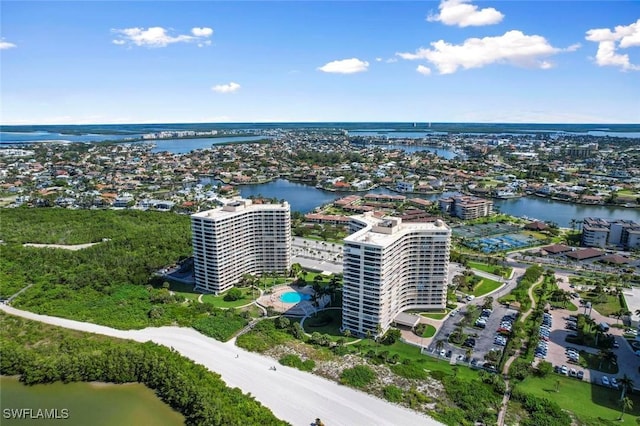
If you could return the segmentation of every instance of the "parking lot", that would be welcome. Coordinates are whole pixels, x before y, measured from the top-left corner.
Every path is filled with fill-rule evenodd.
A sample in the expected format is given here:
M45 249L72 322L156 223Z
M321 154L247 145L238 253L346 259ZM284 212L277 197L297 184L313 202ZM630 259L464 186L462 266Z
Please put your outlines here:
M481 365L484 361L484 357L490 350L495 349L503 350L504 346L495 344L495 338L497 331L500 327L503 317L508 316L515 315L516 311L505 307L497 303L493 303L493 311L486 320L485 328L470 326L463 327L463 333L476 340L473 348L471 358ZM436 354L436 343L441 339L445 341L444 348L445 354L451 352L450 358L459 362L464 358L467 347L462 346L457 346L448 342L448 337L459 325L469 305L474 305L478 307L479 312L482 312L481 303L475 301L459 308L454 316L449 316L444 322L428 347L428 351Z

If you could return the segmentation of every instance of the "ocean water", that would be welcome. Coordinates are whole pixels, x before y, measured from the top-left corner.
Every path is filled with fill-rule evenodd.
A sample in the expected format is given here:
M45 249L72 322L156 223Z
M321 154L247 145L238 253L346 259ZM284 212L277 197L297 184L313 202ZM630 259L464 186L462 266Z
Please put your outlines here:
M133 137L143 134L164 131L194 130L194 131L215 129L225 133L257 130L255 131L282 129L286 130L305 129L314 129L319 131L334 132L345 130L356 133L363 132L371 132L376 135L383 133L393 134L397 137L409 137L413 134L430 135L440 133L516 134L557 133L591 136L618 136L640 138L640 124L573 124L523 123L432 123L426 122L418 123L408 122L404 123L392 122L323 122L321 123L174 123L140 124L84 125L40 125L18 126L0 126L0 139L2 143L25 141L52 140L56 139L87 142L103 140L106 136L111 139Z

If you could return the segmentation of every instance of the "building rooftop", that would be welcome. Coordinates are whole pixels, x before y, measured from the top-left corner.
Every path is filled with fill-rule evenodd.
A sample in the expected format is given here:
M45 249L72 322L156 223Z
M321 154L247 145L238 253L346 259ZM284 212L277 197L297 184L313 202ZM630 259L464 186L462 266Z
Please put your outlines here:
M556 245L552 245L544 247L543 248L546 252L554 254L567 252L572 250L571 246L557 244Z
M591 248L581 250L573 251L565 255L572 258L578 260L582 260L589 259L601 256L606 253L603 251Z
M192 217L222 219L234 216L241 212L249 211L282 210L284 209L289 210L289 206L287 202L272 204L253 204L251 200L235 198L231 200L226 204L221 207L193 214Z
M408 233L424 231L446 231L450 236L451 228L441 220L427 223L421 222L403 222L401 218L388 216L378 217L370 213L350 217L366 224L368 226L343 239L346 243L350 242L365 243L373 246L386 247Z

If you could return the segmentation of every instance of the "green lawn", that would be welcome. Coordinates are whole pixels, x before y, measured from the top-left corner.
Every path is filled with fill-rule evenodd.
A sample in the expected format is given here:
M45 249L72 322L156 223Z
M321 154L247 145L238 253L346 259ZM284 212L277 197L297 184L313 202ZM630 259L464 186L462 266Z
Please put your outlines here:
M194 285L175 281L167 280L170 284L170 291L175 293L190 300L197 300L201 292L194 292Z
M471 268L489 273L496 275L505 277L509 277L513 268L508 267L504 267L497 265L490 265L485 263L477 262L468 262L468 266Z
M415 346L400 342L397 342L392 345L378 345L371 340L366 339L351 346L358 348L363 354L369 350L388 351L391 356L398 354L401 360L408 359L418 363L428 372L440 371L446 374L454 374L453 368L456 367L456 373L458 378L469 380L478 378L478 373L464 364L456 366L449 364L449 359L445 359L439 360L420 353L420 348Z
M564 306L561 302L549 301L550 305L555 308L561 309L565 309L568 311L574 312L578 311L578 307L574 304L571 302L567 302Z
M581 296L586 300L588 300L592 302L593 309L597 310L601 315L605 316L609 316L619 311L622 307L619 299L617 295L613 295L607 294L597 295L592 292L580 292Z
M203 303L210 303L219 308L234 308L245 305L250 304L253 300L252 293L252 289L246 288L242 288L243 296L241 299L234 301L224 301L224 294L217 296L211 294L207 294L202 297ZM256 296L258 295L257 290L253 290Z
M555 374L551 374L544 378L529 377L517 385L521 390L539 396L555 401L561 408L571 411L576 414L583 423L590 424L601 424L598 419L614 421L618 419L620 414L620 409L617 404L620 396L620 391L595 385ZM635 418L640 415L640 394L628 395L633 400L634 408L624 416L625 424L635 424ZM555 392L556 380L560 380L559 391Z
M344 336L340 331L342 320L342 311L339 309L332 309L324 311L318 313L317 316L312 316L306 319L304 323L304 329L306 333L312 333L316 332L329 335L334 341L343 338L348 342L357 340L358 339L353 337L345 338Z
M472 293L476 297L484 295L491 292L500 287L503 283L485 278L483 278L479 284L475 287Z
M597 354L594 354L582 351L580 353L580 364L584 367L593 370L597 370L612 375L616 375L619 370L617 364L612 363L605 361L602 362L598 359Z
M430 319L441 320L448 314L449 310L450 309L446 309L446 310L438 312L424 312L420 313L420 315Z
M259 277L257 282L255 285L262 289L269 288L273 287L277 285L281 285L293 281L293 279L291 278L279 277L275 278L269 277Z
M429 324L427 324L424 332L422 336L422 337L429 338L434 336L436 332L437 331L435 327Z

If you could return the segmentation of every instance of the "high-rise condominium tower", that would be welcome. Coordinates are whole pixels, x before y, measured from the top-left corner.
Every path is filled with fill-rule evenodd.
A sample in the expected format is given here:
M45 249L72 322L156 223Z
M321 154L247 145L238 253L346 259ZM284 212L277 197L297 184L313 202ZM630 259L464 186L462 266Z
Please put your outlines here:
M347 329L353 334L363 336L369 332L373 335L386 331L399 313L412 309L424 310L445 308L447 293L446 289L450 249L451 230L441 219L433 223L403 223L399 217L377 217L370 213L351 217L351 230L356 232L344 239L343 329Z
M260 274L268 272L284 273L289 269L291 261L291 239L290 208L288 203L274 204L253 204L251 200L237 199L221 207L191 215L196 288L217 294L235 286L244 274Z

